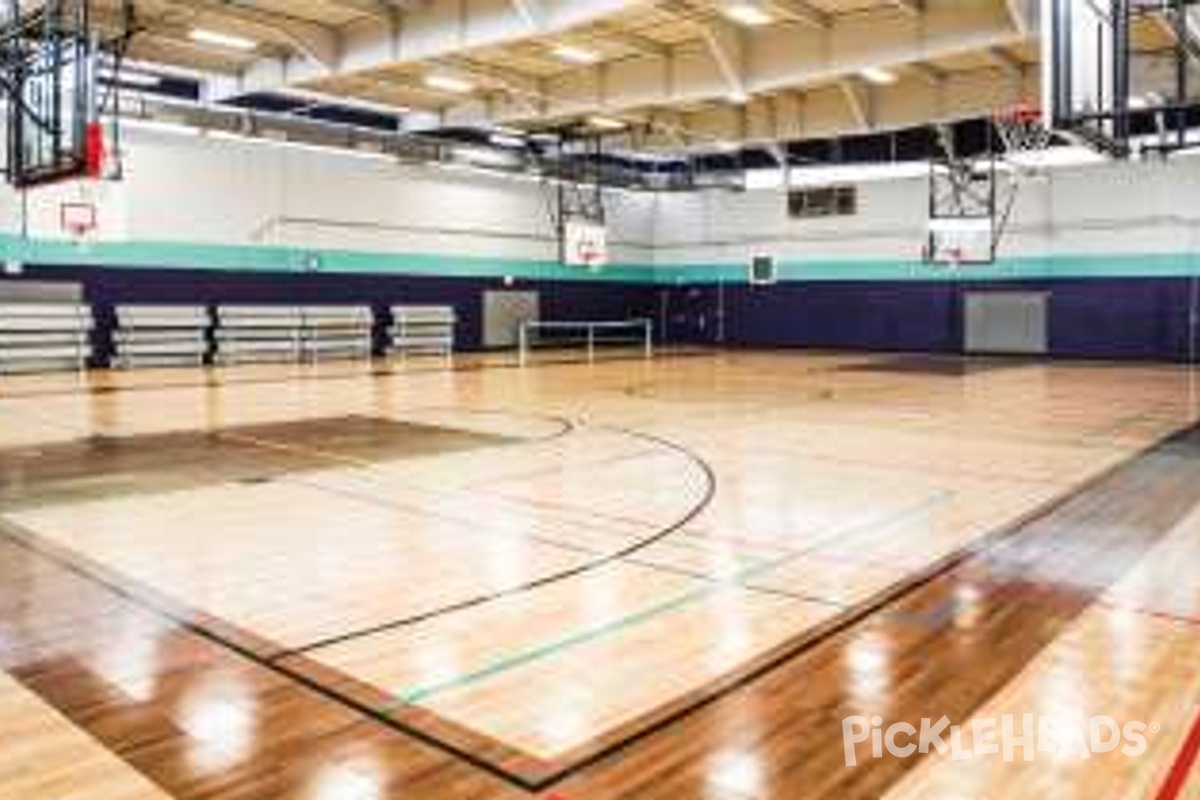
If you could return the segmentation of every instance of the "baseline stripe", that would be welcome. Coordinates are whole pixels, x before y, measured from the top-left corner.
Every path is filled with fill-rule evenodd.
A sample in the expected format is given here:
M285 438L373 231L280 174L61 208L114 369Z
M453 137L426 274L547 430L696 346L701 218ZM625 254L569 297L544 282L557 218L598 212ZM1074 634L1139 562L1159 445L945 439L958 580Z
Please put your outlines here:
M1189 776L1200 755L1200 714L1198 712L1186 739L1161 788L1156 796L1156 800L1177 800L1188 782Z

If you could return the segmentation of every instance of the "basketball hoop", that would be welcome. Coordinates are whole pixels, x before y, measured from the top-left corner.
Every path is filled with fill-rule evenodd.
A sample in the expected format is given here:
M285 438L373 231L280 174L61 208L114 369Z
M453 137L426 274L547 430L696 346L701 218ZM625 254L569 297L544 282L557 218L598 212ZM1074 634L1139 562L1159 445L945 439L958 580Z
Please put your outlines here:
M598 271L609 263L609 252L607 238L607 228L602 223L581 219L572 219L565 222L562 232L562 241L564 261L567 265L584 267L590 271Z
M72 240L78 244L84 242L89 235L96 229L98 222L96 206L89 202L72 201L62 203L60 207L60 224L62 229L67 232Z
M1028 163L1037 159L1029 154L1042 153L1052 145L1054 136L1053 131L1044 124L1042 111L1031 103L1019 103L994 115L993 122L1004 145L1006 160L1027 170L1036 169L1036 164Z
M587 242L581 242L577 250L577 263L583 266L590 271L598 271L604 264L605 259L603 254L600 249Z

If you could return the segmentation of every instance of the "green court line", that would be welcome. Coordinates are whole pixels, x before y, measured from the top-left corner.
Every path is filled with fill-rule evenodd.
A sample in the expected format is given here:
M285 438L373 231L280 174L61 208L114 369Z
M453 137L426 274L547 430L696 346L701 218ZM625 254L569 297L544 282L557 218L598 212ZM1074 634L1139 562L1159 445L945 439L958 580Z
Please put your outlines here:
M397 703L382 708L384 714L392 713L406 705L416 704L455 690L462 689L541 660L673 612L720 591L744 586L746 581L765 574L811 554L811 550L804 550L741 569L729 577L634 613L498 659L476 670L444 680L400 692ZM838 538L851 537L866 531L886 530L946 502L956 492L940 491L884 519L866 522L832 534Z

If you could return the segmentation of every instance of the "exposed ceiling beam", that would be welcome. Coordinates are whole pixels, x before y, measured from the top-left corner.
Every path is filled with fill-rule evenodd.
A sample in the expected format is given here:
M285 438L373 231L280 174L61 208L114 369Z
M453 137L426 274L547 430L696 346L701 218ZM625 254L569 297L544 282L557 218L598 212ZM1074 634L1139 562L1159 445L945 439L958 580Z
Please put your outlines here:
M1006 5L1011 19L1016 30L1023 36L1027 36L1032 33L1034 25L1033 20L1035 12L1032 0L1006 0Z
M236 93L279 90L289 85L306 85L351 74L389 69L455 55L478 48L495 47L529 40L531 33L530 21L515 4L518 0L489 3L440 0L426 3L423 14L405 14L402 25L388 27L364 23L347 26L342 32L342 56L332 68L322 63L260 61L244 75L240 86L230 88ZM539 10L537 35L550 37L577 30L640 6L650 6L653 0L536 0ZM533 10L532 0L519 0L528 12ZM405 4L402 9L417 9L419 5Z
M1007 50L1002 47L991 47L983 51L989 59L998 67L1011 73L1022 73L1026 68L1026 64L1014 56Z
M545 11L541 0L510 0L513 7L524 20L530 30L535 32L540 31L544 27L545 21L544 17Z
M1000 1L990 6L973 4L968 10L947 3L927 10L916 25L906 19L881 19L865 14L836 19L829 30L776 26L753 29L695 23L703 32L702 41L677 45L664 63L633 58L610 62L604 68L586 67L553 75L544 81L550 117L727 101L734 94L740 99L828 84L871 67L889 69L903 63L930 62L1020 42ZM606 100L602 108L588 100L602 94ZM507 115L507 122L528 122L515 113ZM863 48L864 37L870 37L871 48Z
M724 79L728 86L727 96L736 102L744 102L748 97L745 72L746 45L742 30L736 26L723 20L713 19L700 23L704 42Z
M1197 26L1193 18L1186 14L1180 16L1168 8L1164 8L1161 14L1155 16L1160 28L1166 32L1177 44L1182 46L1184 50L1192 59L1200 61L1200 26Z
M669 57L671 48L663 43L640 34L625 30L614 24L605 22L596 24L585 30L580 34L581 38L594 40L602 42L607 41L625 48L640 55L659 58Z
M870 89L859 78L849 77L838 81L837 85L843 96L855 125L862 130L871 129L872 123Z
M211 24L204 20L229 20L241 31L253 31L256 35L289 45L298 52L327 68L331 68L336 65L340 55L340 43L337 31L306 19L270 11L235 0L165 0L166 5L188 15L199 24Z
M820 28L827 28L831 23L831 16L827 13L802 0L770 0L769 7L788 17L809 25Z
M925 4L925 0L892 0L893 5L911 16L919 16L924 10Z

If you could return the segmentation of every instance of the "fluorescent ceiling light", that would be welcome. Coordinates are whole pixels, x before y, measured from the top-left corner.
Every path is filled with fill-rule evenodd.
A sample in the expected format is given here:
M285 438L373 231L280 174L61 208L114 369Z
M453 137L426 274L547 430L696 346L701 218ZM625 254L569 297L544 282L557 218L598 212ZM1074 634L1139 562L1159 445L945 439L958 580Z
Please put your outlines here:
M783 187L784 170L776 169L756 169L745 172L745 188L749 191L756 191L778 189Z
M499 167L512 168L520 165L520 161L512 154L483 147L467 146L454 149L454 158L476 166Z
M882 68L874 67L870 67L863 69L860 73L864 79L872 83L880 85L888 85L893 84L897 81L897 77L894 73Z
M526 141L524 137L517 134L504 131L495 131L490 134L489 139L491 143L501 147L512 148L522 148L526 146Z
M459 94L464 94L470 92L474 89L474 84L467 80L454 76L434 73L426 76L424 82L427 87L441 91Z
M125 70L118 72L109 68L99 68L98 73L103 80L147 88L156 87L161 84L161 79L157 76L139 72L133 72Z
M197 137L203 133L198 127L169 121L124 117L120 121L121 126L128 129L142 130L152 132Z
M922 161L893 162L835 165L803 167L794 167L787 171L790 188L808 188L844 184L858 184L874 182L927 179L930 171L930 163ZM746 174L746 189L751 190L784 189L784 171L776 168L748 170Z
M587 121L591 127L603 130L620 130L627 127L625 122L621 120L609 117L599 116L591 116Z
M729 19L741 25L752 27L757 27L769 24L773 21L772 15L757 3L744 2L731 2L725 5L722 12Z
M749 102L750 97L745 91L733 91L728 94L726 98L729 103L736 105L743 105Z
M806 167L791 170L791 186L796 187L810 187L844 183L853 184L883 181L918 179L927 179L930 171L930 163L922 161L891 162Z
M567 44L559 44L553 48L552 52L559 59L570 63L581 64L596 64L600 59L599 54L591 50Z
M397 104L384 103L351 96L335 95L319 91L296 88L288 88L280 91L280 94L292 98L329 106L337 106L389 116L407 114L413 110L409 107Z
M1016 166L1031 169L1047 169L1065 167L1095 165L1108 162L1106 156L1089 147L1076 145L1064 147L1052 147L1042 150L1025 151L1012 153L1007 156L1007 161Z
M236 50L249 51L257 47L258 43L250 39L234 35L198 28L190 31L189 38L194 42L218 46Z

